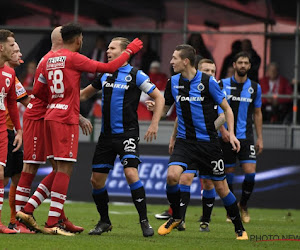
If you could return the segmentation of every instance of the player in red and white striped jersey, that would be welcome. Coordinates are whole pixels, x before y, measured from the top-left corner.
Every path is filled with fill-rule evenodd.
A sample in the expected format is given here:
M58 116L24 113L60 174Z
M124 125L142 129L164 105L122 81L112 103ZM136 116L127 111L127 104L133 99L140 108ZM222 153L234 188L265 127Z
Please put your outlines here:
M6 108L8 109L11 119L14 125L17 132L16 133L15 139L13 144L15 145L17 150L21 147L22 143L22 132L20 124L18 108L17 109L15 86L15 71L11 68L5 65L5 62L11 60L13 55L13 51L15 40L14 35L11 31L7 30L0 30L0 219L2 209L4 193L4 168L6 165L7 154L8 148L8 137L6 123ZM13 230L9 229L0 222L0 233L17 233Z
M64 44L64 48L57 51L47 60L43 60L40 66L43 72L35 83L33 93L37 97L46 101L45 94L45 86L47 86L50 96L48 97L49 103L45 118L45 134L49 135L46 140L47 156L54 159L57 163L58 170L54 178L51 190L51 204L47 223L43 231L50 234L73 235L65 231L58 222L62 213L70 178L72 171L72 163L76 162L78 146L79 101L80 85L80 78L81 72L113 72L129 59L130 55L135 53L142 48L142 43L138 38L129 44L126 51L117 59L107 64L88 59L88 58L78 53L82 45L82 30L80 26L75 24L64 25L61 31Z
M20 178L21 173L23 166L23 149L21 148L15 151L15 147L13 144L15 137L14 125L10 117L8 110L6 110L6 121L8 136L8 148L7 161L4 173L4 187L8 184L10 178L11 180L9 194L9 203L11 211L10 224L9 222L8 228L14 230L18 233L35 233L29 230L25 225L16 220L15 197L17 185ZM25 89L17 77L15 77L15 90L18 102L22 103L25 107L29 104L30 98L27 94ZM19 45L15 42L14 45L14 52L11 60L7 61L6 65L14 69L24 61L21 60L22 54L20 51Z
M23 119L24 141L24 165L21 177L16 192L16 210L18 213L21 209L25 214L20 213L16 215L21 218L23 214L24 221L26 224L26 219L33 219L32 215L34 211L50 194L51 188L57 169L55 161L53 159L49 159L53 167L53 171L43 179L30 199L29 198L32 183L35 176L40 165L46 162L44 127L44 117L47 110L47 87L45 94L46 97L44 101L31 95L32 98L25 111ZM51 50L40 61L46 60L56 51L62 48L63 44L60 31L62 26L59 26L54 29L51 35L52 46ZM74 233L83 231L83 227L76 226L67 219L63 210L60 217L60 222L66 230ZM92 127L89 121L81 116L80 125L83 131L86 135L91 131ZM41 71L40 62L36 69L35 78L35 82L37 81L42 71Z

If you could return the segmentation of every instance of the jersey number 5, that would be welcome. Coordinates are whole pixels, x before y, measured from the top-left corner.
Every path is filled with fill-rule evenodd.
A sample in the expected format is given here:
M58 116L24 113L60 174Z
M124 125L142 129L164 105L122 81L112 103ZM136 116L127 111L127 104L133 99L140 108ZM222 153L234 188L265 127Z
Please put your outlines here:
M48 72L48 79L51 80L52 80L53 86L50 86L51 92L56 94L60 94L64 93L63 75L63 74L62 70L52 70Z

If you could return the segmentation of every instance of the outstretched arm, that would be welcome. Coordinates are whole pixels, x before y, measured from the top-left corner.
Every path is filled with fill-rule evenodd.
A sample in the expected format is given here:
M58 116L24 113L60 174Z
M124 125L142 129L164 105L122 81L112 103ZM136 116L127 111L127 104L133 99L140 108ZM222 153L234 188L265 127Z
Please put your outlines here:
M98 92L99 90L95 88L90 84L91 85L89 85L82 90L80 90L80 101L82 102L86 101Z
M129 60L130 56L137 53L139 50L143 48L143 42L137 38L135 38L127 47L125 51L119 57L112 61L108 63L104 63L98 62L97 68L97 72L101 72L112 73L114 72L125 63L125 62Z

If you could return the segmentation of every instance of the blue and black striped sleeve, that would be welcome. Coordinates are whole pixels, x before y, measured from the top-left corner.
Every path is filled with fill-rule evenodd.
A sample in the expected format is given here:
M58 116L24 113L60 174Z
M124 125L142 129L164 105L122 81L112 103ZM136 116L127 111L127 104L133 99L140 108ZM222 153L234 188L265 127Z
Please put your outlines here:
M164 94L165 101L165 105L170 106L174 103L174 100L171 89L171 80L169 79L167 83L166 88Z
M101 90L102 88L102 86L101 79L104 74L102 74L104 73L100 74L96 77L94 79L91 83L92 86L96 89Z
M262 93L260 84L257 84L257 93L256 97L254 101L254 104L255 108L260 108L262 105L261 95Z
M221 104L221 103L225 97L225 96L219 85L219 84L214 77L211 76L209 79L209 91L214 100L218 105Z

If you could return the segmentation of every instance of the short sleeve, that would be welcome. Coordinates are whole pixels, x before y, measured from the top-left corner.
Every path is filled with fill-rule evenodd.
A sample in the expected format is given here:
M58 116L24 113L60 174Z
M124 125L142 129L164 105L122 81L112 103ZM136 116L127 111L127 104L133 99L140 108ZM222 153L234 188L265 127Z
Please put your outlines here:
M153 91L156 87L150 80L149 76L144 73L144 72L140 70L137 72L136 79L136 83L138 88L142 91L148 94L152 93Z
M257 93L256 97L254 101L254 107L256 108L260 108L262 105L261 95L262 91L261 92L261 87L258 83L257 88Z
M174 99L172 95L171 88L171 79L169 79L167 83L165 93L164 91L165 105L171 106L174 102Z
M96 89L101 90L102 88L101 79L103 75L104 74L100 74L95 78L94 79L91 83L92 86Z
M221 103L225 97L224 93L221 89L219 84L215 78L211 76L209 79L209 91L211 95L215 101L218 105L221 104Z

